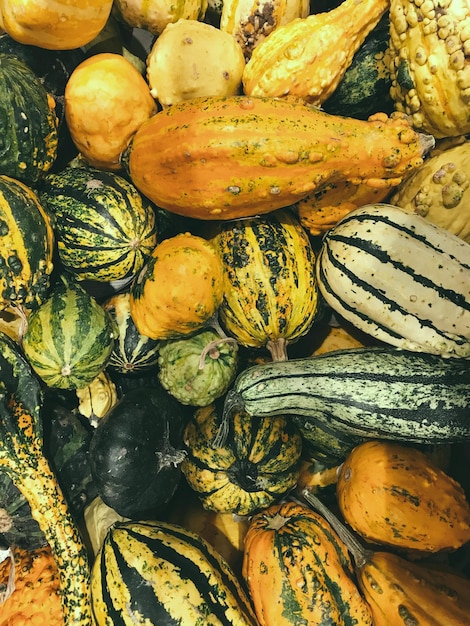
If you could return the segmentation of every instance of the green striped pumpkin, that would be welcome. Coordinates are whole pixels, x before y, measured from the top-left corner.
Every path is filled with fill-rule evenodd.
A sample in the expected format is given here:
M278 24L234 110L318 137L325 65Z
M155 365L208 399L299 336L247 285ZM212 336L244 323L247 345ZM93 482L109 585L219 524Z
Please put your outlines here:
M33 190L22 182L7 176L0 176L0 308L3 309L10 305L16 305L31 309L37 307L47 296L50 286L50 276L53 270L54 236L52 225L37 196Z
M29 184L37 182L53 165L57 155L58 141L57 129L58 125L53 96L49 95L33 71L21 60L13 55L0 52L0 115L2 132L0 138L0 174L10 176Z
M248 597L231 569L221 556L199 535L174 524L157 521L117 522L111 527L97 556L92 570L91 585L92 611L97 626L134 626L140 624L167 626L256 626L256 621Z
M88 385L105 367L113 349L117 330L111 317L74 279L62 274L54 286L48 299L28 317L28 327L22 342L24 353L31 367L47 386L55 388L70 389L79 389Z
M245 411L236 411L230 417L230 422L226 439L219 447L214 444L219 426L218 406L214 404L197 409L185 429L184 440L188 452L180 467L188 483L195 490L205 509L244 515L250 515L280 499L295 486L300 473L301 437L293 422L279 415L268 420L250 417Z
M78 280L90 280L104 282L120 280L132 276L139 271L157 243L156 220L153 207L129 181L115 173L97 170L92 168L70 166L55 174L48 174L40 185L39 194L44 207L53 219L58 247L58 254L64 268L75 275Z
M470 357L470 245L448 231L433 224L424 218L389 204L366 205L350 213L328 232L323 241L317 264L318 285L325 300L335 312L362 331L379 340L403 349L457 357Z
M139 333L130 313L130 295L129 290L116 294L107 299L103 304L104 309L109 313L115 322L118 330L118 335L108 363L109 368L122 374L138 373L149 369L157 365L159 356L159 350L160 342Z
M226 222L221 227L215 239L223 259L225 288L224 299L219 310L220 320L226 331L243 346L261 348L267 346L275 360L286 358L286 345L308 332L314 321L318 304L315 270L315 256L307 234L291 211L281 210L263 216Z

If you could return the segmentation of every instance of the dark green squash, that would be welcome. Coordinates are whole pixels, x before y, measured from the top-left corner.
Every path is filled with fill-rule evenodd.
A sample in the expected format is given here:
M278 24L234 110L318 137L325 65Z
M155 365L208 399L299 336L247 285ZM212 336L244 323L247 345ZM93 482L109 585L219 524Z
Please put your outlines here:
M4 309L8 306L24 307L26 309L34 309L45 300L49 292L53 264L55 239L51 222L34 191L28 185L8 176L0 175L0 308Z
M65 119L64 110L64 98L65 86L73 70L86 57L83 49L57 50L51 50L21 43L15 40L5 32L0 37L0 53L12 55L24 62L34 73L47 92L55 99L55 111L58 121L58 140L57 157L50 171L55 171L62 168L73 158L77 155L77 150L71 139Z
M22 549L33 550L48 544L37 521L33 518L31 508L27 499L15 485L8 473L0 470L0 547L17 546Z
M46 90L32 70L23 61L12 55L0 53L0 126L1 130L0 141L0 174L7 175L32 185L51 168L56 159L58 146L58 137L57 133L58 121L53 97L47 94Z
M184 456L182 441L182 430L186 418L181 405L156 383L154 387L140 388L127 392L98 423L90 444L90 460L92 473L99 495L106 504L124 517L138 519L160 512L172 498L179 484L181 473L180 464Z
M388 66L389 26L389 18L387 12L367 37L362 45L354 56L351 64L333 94L323 103L322 107L327 113L365 120L374 113L383 112L389 115L394 111L394 103L390 95L391 80Z

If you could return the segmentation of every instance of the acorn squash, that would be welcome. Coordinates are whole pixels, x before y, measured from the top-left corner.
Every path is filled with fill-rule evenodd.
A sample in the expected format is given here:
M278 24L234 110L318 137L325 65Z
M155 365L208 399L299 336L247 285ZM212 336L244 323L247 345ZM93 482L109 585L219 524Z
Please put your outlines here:
M294 487L299 476L302 441L299 433L292 422L281 416L264 419L252 418L242 410L231 415L227 436L223 444L217 447L214 442L219 427L220 409L218 402L208 406L197 409L185 428L184 441L188 453L181 466L182 471L189 485L195 490L206 509L222 512L229 512L239 515L250 515L280 499Z
M185 421L185 414L179 403L162 388L157 385L150 387L127 391L98 423L90 443L90 461L92 474L99 495L106 504L122 516L134 519L160 514L173 496L179 484L181 473L180 465L184 457L182 434Z

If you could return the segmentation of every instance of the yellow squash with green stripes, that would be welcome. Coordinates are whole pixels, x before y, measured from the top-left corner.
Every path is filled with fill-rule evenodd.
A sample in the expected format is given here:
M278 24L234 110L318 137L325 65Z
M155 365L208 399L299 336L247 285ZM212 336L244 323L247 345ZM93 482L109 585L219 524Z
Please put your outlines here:
M223 261L224 275L224 297L219 309L220 320L226 331L243 346L259 348L268 347L274 360L287 359L287 345L309 331L315 319L318 307L318 296L315 275L315 254L307 234L294 214L288 210L280 210L263 216L224 222L214 240Z

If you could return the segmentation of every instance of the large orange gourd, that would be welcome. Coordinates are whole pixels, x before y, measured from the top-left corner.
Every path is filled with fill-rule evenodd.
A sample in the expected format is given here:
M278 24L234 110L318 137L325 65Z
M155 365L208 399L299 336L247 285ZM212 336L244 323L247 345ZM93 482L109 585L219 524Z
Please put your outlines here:
M158 206L182 215L205 220L229 219L257 215L291 205L322 187L347 180L355 184L363 182L373 187L391 187L400 183L403 177L421 165L423 153L434 144L433 139L416 133L403 115L388 117L384 114L377 114L365 121L331 115L297 100L239 96L195 98L166 108L141 125L134 136L125 158L126 166L135 185Z

